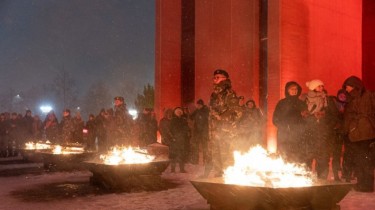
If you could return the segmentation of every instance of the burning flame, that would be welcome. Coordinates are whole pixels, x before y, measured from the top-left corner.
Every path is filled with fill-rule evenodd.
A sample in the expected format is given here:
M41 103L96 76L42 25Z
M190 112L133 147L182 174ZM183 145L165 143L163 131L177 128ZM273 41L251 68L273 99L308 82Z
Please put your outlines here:
M84 152L84 148L82 147L63 147L59 145L55 145L53 150L52 151L53 154L80 154Z
M152 161L155 157L155 156L148 155L147 152L138 148L133 149L132 147L128 147L122 148L115 147L110 151L109 151L107 155L100 155L100 159L104 161L105 164L111 165L128 164L147 163Z
M25 143L25 146L27 150L34 150L47 149L51 149L51 141L50 143L47 139L46 143L39 142L35 143L33 142L29 142Z
M305 170L304 167L291 163L286 163L281 157L271 158L269 153L259 145L258 146L251 148L248 153L242 154L236 151L234 153L234 165L227 168L224 172L224 177L225 183L229 184L271 187L279 188L288 187L299 187L310 186L313 184L312 173Z

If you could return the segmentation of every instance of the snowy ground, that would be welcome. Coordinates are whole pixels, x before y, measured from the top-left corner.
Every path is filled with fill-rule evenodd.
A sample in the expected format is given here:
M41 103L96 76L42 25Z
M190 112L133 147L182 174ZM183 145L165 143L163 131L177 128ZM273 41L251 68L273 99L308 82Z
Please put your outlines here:
M8 164L0 163L0 209L15 209L19 210L42 209L105 209L154 210L175 210L179 209L194 210L208 210L209 206L206 202L190 183L189 181L196 178L203 172L203 166L188 165L187 168L188 173L169 173L169 168L163 173L162 178L166 181L165 189L156 191L138 191L129 193L113 192L109 192L90 184L89 179L92 174L87 171L59 172L45 172L42 168L42 164L20 163L16 163ZM375 209L375 193L360 193L352 191L340 202L341 210L352 210Z

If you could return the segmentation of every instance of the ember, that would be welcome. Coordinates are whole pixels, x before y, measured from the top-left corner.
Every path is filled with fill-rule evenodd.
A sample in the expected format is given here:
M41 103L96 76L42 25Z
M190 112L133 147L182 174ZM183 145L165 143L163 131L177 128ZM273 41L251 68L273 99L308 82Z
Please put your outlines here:
M268 152L260 146L257 146L250 149L248 153L242 154L236 151L234 153L234 165L227 168L224 172L224 179L226 184L231 184L251 186L270 187L300 187L311 186L313 183L313 177L311 172L305 170L305 168L292 163L287 163L280 157L276 158L272 158Z

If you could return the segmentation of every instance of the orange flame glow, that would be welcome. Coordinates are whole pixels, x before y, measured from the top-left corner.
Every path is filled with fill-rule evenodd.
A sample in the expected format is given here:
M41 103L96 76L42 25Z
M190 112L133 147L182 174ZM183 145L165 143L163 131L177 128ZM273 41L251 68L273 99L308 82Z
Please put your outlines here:
M230 184L272 187L278 188L285 187L299 187L310 186L313 184L312 173L305 170L304 167L290 163L286 163L281 157L271 158L269 153L259 145L258 146L251 148L248 153L242 154L236 151L234 153L234 165L227 168L224 172L224 177L225 183Z
M111 165L128 164L147 163L152 161L155 157L147 154L147 151L142 150L138 148L126 147L123 148L119 147L115 147L105 155L100 155L100 159L106 164Z

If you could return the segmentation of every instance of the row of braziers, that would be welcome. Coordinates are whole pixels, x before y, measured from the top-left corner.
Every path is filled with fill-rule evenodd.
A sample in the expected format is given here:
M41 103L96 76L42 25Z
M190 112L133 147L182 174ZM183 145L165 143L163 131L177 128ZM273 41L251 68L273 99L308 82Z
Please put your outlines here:
M22 154L26 160L34 162L43 162L45 170L52 171L62 171L85 170L91 171L93 175L90 179L90 183L112 190L127 190L132 187L152 181L153 182L160 180L160 176L164 170L168 167L169 163L168 156L168 147L158 144L149 145L146 149L127 147L114 147L105 154L99 154L94 151L89 151L85 150L83 145L76 144L62 145L53 145L48 142L37 142L39 143L28 142Z
M314 180L304 176L308 174L298 168L279 159L270 159L266 151L259 147L246 154L235 154L235 161L234 165L226 169L223 177L192 180L191 183L210 205L210 209L227 210L245 209L250 210L275 210L288 209L311 210L315 209L324 210L340 209L339 203L351 189L351 184ZM50 169L62 170L78 168L86 168L94 174L90 179L91 183L99 185L108 189L127 189L144 185L151 185L162 182L161 175L169 165L168 154L168 148L159 144L152 144L147 149L131 148L114 148L106 154L99 155L94 152L86 151L78 145L53 146L53 148L29 150L31 156L41 155L45 166ZM289 171L294 173L291 178Z

